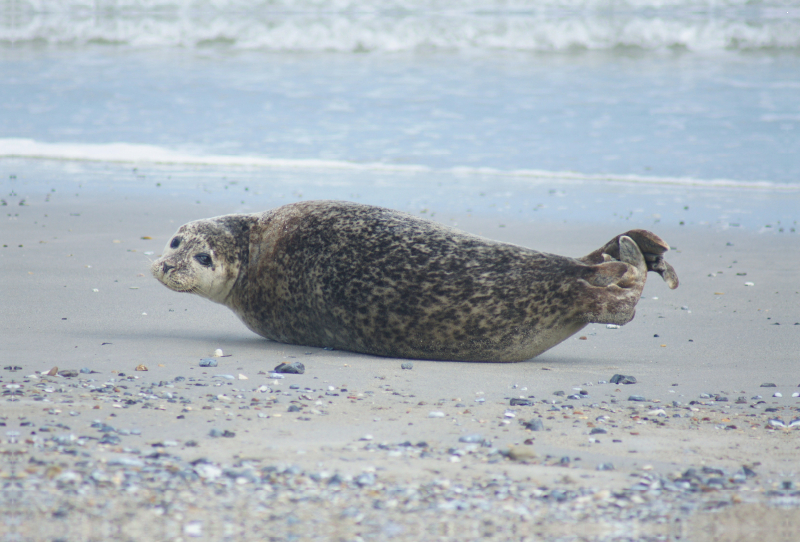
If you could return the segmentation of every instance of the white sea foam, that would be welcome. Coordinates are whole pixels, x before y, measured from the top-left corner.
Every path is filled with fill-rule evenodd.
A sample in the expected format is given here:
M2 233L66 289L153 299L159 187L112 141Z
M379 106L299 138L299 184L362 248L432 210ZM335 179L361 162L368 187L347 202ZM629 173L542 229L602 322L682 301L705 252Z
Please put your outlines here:
M8 14L0 23L0 43L45 43L56 45L116 44L137 47L193 47L218 46L241 50L289 51L390 52L436 49L479 50L561 51L575 49L603 50L626 47L656 50L675 47L693 51L773 49L800 49L800 5L799 0L754 2L747 0L548 0L537 1L503 0L448 2L441 0L358 1L352 0L261 0L27 0L0 0L0 13Z
M784 191L798 191L800 187L765 181L742 181L727 179L700 179L689 177L665 177L619 174L589 174L567 171L553 171L526 169L506 170L481 167L456 167L437 170L428 166L380 163L363 163L343 161L308 159L287 159L252 156L198 154L171 150L159 146L121 143L99 144L64 143L45 143L28 139L8 138L0 140L0 158L21 158L54 160L201 166L246 167L288 169L323 169L408 173L419 173L440 171L462 176L494 176L575 181L632 183L693 186L712 188L747 188Z

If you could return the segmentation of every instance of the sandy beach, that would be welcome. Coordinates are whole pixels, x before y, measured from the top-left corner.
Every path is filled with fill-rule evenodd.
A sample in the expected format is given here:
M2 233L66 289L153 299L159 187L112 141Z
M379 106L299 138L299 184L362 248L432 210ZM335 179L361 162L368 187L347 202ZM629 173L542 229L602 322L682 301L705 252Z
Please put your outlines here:
M470 538L545 540L793 540L799 528L800 326L796 224L745 230L695 224L543 221L532 227L533 219L443 211L433 218L485 236L569 256L582 256L629 227L648 227L674 247L668 255L682 282L674 292L652 273L633 322L616 330L595 324L534 360L513 364L414 361L412 370L400 369L403 361L271 342L251 334L225 307L169 291L150 276L148 268L180 223L241 210L243 204L187 190L175 194L90 187L44 190L44 179L5 178L1 235L2 331L2 492L0 532L6 540L352 540ZM272 376L273 368L288 361L302 361L305 374ZM617 374L636 377L636 384L609 383ZM214 368L199 367L219 349Z

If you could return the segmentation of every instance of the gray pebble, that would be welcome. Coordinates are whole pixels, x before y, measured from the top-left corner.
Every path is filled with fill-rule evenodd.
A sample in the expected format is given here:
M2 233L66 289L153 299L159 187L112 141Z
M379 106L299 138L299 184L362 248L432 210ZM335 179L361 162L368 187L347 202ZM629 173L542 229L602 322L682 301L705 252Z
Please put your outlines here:
M481 443L484 441L484 437L479 434L471 434L469 435L464 435L459 438L459 442L466 443Z
M533 404L531 400L519 398L512 398L510 401L510 406L530 406Z
M218 362L216 359L210 358L204 358L200 360L199 365L201 367L216 367L218 366Z
M282 363L275 367L274 371L277 373L296 374L304 374L305 370L304 364L298 361L296 361L289 363Z
M80 373L86 374L90 374L92 371L91 369L87 367L84 367L80 369Z
M374 485L376 480L375 475L371 473L363 473L356 478L355 481L358 486L362 487Z
M401 364L401 369L406 370L412 370L413 368L413 363L409 362L407 362Z
M615 384L633 384L637 383L637 379L633 376L617 374L615 374L610 378L610 383Z
M607 430L602 428L593 428L590 432L590 434L594 435L595 434L607 434Z
M629 401L644 402L647 400L642 396L638 395L630 395L628 399Z
M615 470L613 463L608 462L606 463L601 463L597 465L596 469L599 471L608 471Z
M539 418L533 418L524 424L524 428L533 431L543 431L544 429L543 421Z
M777 387L776 384L772 383L763 383L759 386L762 387Z
M58 372L58 375L64 377L74 377L78 375L78 371L69 369L65 369Z

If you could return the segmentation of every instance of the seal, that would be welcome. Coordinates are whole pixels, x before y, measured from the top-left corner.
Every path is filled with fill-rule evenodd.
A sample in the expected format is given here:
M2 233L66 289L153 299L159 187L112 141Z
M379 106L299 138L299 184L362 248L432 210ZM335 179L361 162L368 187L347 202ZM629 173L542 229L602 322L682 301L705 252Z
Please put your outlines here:
M530 359L555 346L590 323L627 324L633 317L649 271L658 272L672 289L679 285L676 273L663 257L670 247L656 235L644 230L629 230L581 259L560 256L483 238L390 209L341 201L309 201L286 205L263 213L229 215L191 222L180 227L151 269L155 277L173 291L194 293L230 308L252 332L282 343L331 348L387 357L436 360L510 362Z

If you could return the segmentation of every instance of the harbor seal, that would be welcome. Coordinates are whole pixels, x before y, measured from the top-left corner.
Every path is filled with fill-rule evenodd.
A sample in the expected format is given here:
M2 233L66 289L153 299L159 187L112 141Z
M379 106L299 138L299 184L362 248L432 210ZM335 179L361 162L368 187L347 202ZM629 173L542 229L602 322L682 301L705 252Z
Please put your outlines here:
M336 349L397 358L464 361L514 362L533 358L571 336L590 323L625 324L632 319L649 270L659 273L672 289L678 286L677 274L662 256L670 247L656 235L643 230L629 230L588 255L578 259L541 252L476 236L401 212L368 205L338 201L308 201L287 205L261 213L229 215L191 222L180 227L151 268L153 275L171 290L194 293L230 308L255 333L278 342Z

